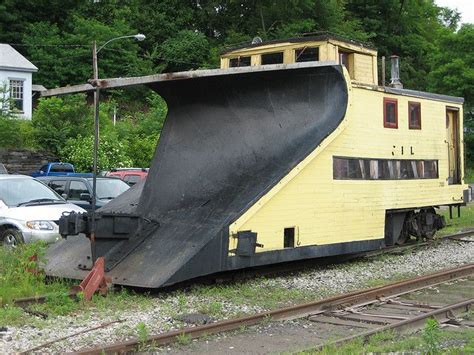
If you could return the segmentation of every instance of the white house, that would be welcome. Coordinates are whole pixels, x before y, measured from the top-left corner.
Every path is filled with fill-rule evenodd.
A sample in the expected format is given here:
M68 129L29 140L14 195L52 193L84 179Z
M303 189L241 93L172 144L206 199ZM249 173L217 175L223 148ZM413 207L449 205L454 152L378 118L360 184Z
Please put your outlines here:
M14 107L14 111L18 112L19 116L27 119L31 119L32 111L32 74L39 69L29 61L11 46L7 44L0 44L0 88L6 88L6 95L10 97L10 102Z

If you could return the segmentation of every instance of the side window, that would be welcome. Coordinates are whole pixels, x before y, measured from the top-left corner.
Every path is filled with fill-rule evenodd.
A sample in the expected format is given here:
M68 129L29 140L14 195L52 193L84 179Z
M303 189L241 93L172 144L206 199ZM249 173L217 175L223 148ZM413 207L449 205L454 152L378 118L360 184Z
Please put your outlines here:
M42 172L46 173L48 168L48 165L45 165L41 167L40 170Z
M261 54L261 63L262 65L275 64L279 64L283 63L283 52L277 52L273 53Z
M229 61L229 66L232 67L237 67L250 66L251 64L251 57L249 56L238 56L240 57L232 58Z
M66 181L52 180L54 181L50 181L48 185L51 188L55 191L60 195L61 195L65 193Z
M70 184L69 190L69 194L68 198L70 199L79 200L80 198L81 193L89 193L89 191L84 183L80 181L71 181Z
M319 47L302 47L304 48L295 49L295 62L299 62L318 61L319 59Z
M409 129L421 129L421 104L418 102L408 102L408 111L409 125Z
M384 106L383 110L384 120L384 127L387 128L398 128L398 103L396 99L386 98L384 98L383 102Z

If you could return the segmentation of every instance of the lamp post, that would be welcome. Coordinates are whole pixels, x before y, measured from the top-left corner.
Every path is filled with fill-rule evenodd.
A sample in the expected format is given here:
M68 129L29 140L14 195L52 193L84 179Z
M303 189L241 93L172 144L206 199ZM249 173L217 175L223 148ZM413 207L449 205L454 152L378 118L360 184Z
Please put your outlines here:
M95 212L96 206L96 191L97 169L99 138L99 102L100 88L98 82L99 77L98 70L98 64L97 55L106 45L113 41L128 38L133 38L138 41L142 41L147 37L140 33L139 34L116 37L107 41L97 49L96 41L93 42L93 82L95 87L94 96L94 136L93 159L93 185L92 198L91 224L90 233L91 249L92 263L95 264L96 258L95 240L96 228Z

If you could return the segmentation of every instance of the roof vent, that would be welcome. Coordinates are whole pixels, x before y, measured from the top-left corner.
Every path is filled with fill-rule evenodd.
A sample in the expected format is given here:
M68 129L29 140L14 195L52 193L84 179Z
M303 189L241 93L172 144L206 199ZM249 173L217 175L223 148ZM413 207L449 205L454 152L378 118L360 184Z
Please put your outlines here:
M253 38L251 44L259 44L263 42L262 38L258 36L257 36Z
M399 69L400 60L399 56L393 55L391 57L391 77L390 86L401 89L403 88L403 85L400 80Z

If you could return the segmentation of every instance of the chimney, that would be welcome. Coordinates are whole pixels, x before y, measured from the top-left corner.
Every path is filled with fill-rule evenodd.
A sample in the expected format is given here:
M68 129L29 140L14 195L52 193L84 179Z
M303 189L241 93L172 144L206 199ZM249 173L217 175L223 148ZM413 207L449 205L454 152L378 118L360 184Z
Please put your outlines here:
M395 55L391 55L391 77L390 86L401 89L403 88L403 85L400 80L399 71L399 56Z

